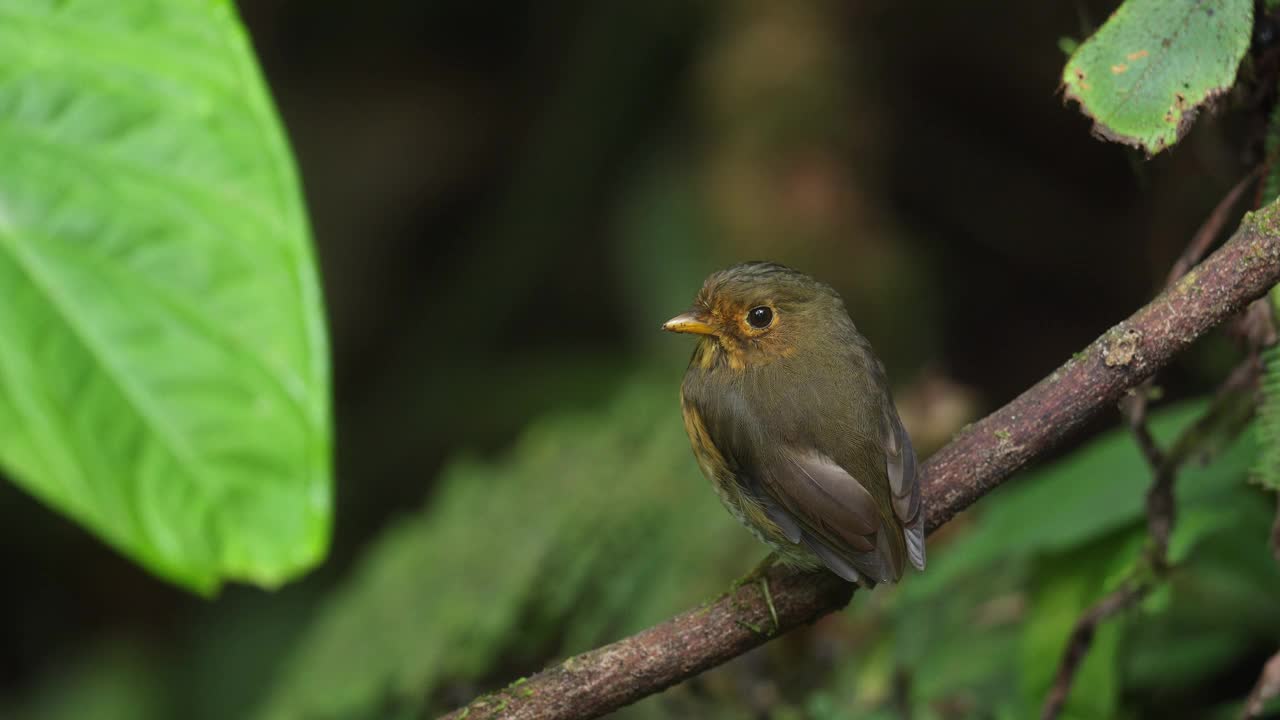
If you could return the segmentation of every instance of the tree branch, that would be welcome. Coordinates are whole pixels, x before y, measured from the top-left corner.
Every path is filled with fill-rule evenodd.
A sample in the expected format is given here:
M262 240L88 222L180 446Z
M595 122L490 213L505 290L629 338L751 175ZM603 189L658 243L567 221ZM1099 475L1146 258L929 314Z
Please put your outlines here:
M1165 283L1166 287L1172 286L1201 260L1226 226L1230 216L1230 211L1236 206L1246 190L1262 173L1262 166L1258 166L1239 181L1219 201L1178 258L1171 267Z
M1107 332L1049 376L999 410L963 430L921 467L927 530L931 533L1082 425L1098 411L1113 406L1126 390L1135 386L1215 326L1221 324L1280 280L1280 203L1247 216L1233 237L1200 265L1142 309ZM581 719L598 717L725 662L785 632L847 605L853 588L827 573L805 574L776 567L767 573L779 622L776 633L758 585L749 585L623 640L567 659L520 683L482 697L445 717L455 720L489 718ZM1034 342L1034 338L1010 338L1010 343Z
M1262 173L1259 166L1239 181L1217 204L1172 266L1162 289L1171 288L1202 259L1214 242L1221 234L1229 219L1230 213L1249 186ZM1153 375L1121 398L1120 409L1135 437L1137 443L1153 472L1157 472L1164 463L1164 456L1151 434L1147 424L1147 410L1156 390Z

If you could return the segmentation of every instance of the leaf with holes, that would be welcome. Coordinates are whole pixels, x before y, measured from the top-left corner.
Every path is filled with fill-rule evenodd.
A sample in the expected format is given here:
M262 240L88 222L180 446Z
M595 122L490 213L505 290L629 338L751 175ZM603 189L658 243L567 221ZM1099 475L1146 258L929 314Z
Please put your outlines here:
M1127 0L1094 35L1074 51L1062 74L1065 97L1078 103L1082 112L1094 120L1093 133L1106 140L1141 148L1150 156L1178 142L1189 129L1202 106L1226 92L1234 82L1238 66L1251 41L1253 0Z
M160 576L207 593L229 578L273 586L319 561L327 545L330 520L330 421L326 337L307 221L290 152L235 11L227 0L0 0L0 340L0 464L9 478Z

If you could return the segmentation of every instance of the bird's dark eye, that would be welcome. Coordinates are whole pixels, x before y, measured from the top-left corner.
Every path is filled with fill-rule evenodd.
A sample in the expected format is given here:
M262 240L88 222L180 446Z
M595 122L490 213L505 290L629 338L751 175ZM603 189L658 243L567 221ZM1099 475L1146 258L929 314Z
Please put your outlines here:
M773 313L772 309L766 306L758 306L749 310L747 314L747 321L750 326L757 329L762 329L766 328L771 324L773 317Z

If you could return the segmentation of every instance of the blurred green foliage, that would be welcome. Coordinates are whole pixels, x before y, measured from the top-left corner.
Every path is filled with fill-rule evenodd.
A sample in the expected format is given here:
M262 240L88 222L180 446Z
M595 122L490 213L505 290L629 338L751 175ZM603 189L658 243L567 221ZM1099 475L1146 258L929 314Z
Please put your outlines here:
M547 658L577 652L637 630L715 595L761 551L722 510L692 464L667 379L636 377L601 411L548 417L531 427L504 458L494 461L459 460L446 470L432 503L389 528L289 645L272 691L257 715L266 718L415 718L536 670ZM854 608L803 636L771 643L763 672L734 663L697 682L702 690L677 689L620 713L625 717L742 717L754 704L731 676L767 672L785 679L809 676L771 704L770 717L892 717L894 674L909 674L909 701L922 718L1034 716L1054 673L1068 634L1081 612L1129 572L1146 538L1141 503L1149 472L1125 430L1116 430L1042 470L1025 474L989 497L938 543L928 572L858 600ZM1267 501L1243 479L1259 448L1249 431L1209 464L1189 467L1179 482L1182 515L1173 540L1178 564L1164 593L1101 627L1075 685L1065 717L1206 716L1214 707L1192 708L1182 695L1226 672L1241 657L1280 641L1280 579L1263 541L1271 518ZM116 648L129 662L87 657L66 676L49 681L61 693L30 701L16 717L59 718L70 702L127 703L136 718L166 717L164 684L154 680L158 661ZM1156 413L1152 430L1166 443L1203 411L1203 403L1189 403Z
M500 672L532 671L547 653L565 654L589 649L603 638L634 632L714 593L740 565L742 545L732 521L698 477L668 381L634 379L603 412L545 418L526 431L506 459L494 463L460 460L447 469L428 508L395 524L369 549L349 578L320 609L318 617L287 663L281 687L262 715L270 718L374 716L372 708L405 717L423 708L447 709L430 699L450 682L475 683Z
M307 46L306 66L277 65L272 84L289 97L316 215L328 229L326 277L344 389L340 551L320 576L274 593L231 587L209 604L174 598L111 565L66 560L78 546L19 504L8 508L12 537L39 538L35 580L13 593L22 609L48 604L52 621L26 632L15 609L6 635L31 645L11 656L39 658L0 703L0 718L412 718L451 708L482 692L520 693L517 681L557 658L619 638L715 596L766 552L723 511L691 460L675 397L688 344L657 333L657 324L687 305L705 272L729 261L768 257L812 270L838 287L887 364L923 455L981 410L1022 388L1147 296L1236 167L1241 148L1205 132L1133 173L1115 149L1097 150L1050 93L1063 67L1053 40L1088 27L1093 7L940 5L927 15L827 0L684 3L538 3L495 14L469 3L399 2L354 17L323 3L273 15L266 0L241 7L258 13L265 62ZM224 262L238 293L224 303L196 277L141 271L121 277L122 294L162 281L201 298L190 325L229 323L250 353L168 353L140 367L195 372L211 364L249 386L217 394L230 412L278 395L273 370L302 372L304 426L239 423L236 430L285 457L328 458L327 375L318 326L279 320L318 317L305 225L284 142L229 2L0 1L0 56L27 60L0 68L1 216L61 210L43 177L64 178L93 214L64 224L71 237L121 243L178 226L188 231L161 255ZM1093 438L1011 481L932 538L929 571L856 597L853 607L617 714L620 718L1021 718L1037 715L1073 625L1085 609L1136 572L1146 541L1142 504L1151 473L1126 432L1097 426ZM1250 468L1275 469L1275 414L1235 438L1213 437L1180 475L1171 573L1142 604L1100 626L1064 713L1069 718L1234 717L1262 660L1280 643L1280 576L1266 543L1275 499L1244 480ZM102 176L85 177L74 144L57 165L42 145L3 141L17 117L40 127L63 106L37 100L122 67L141 83L108 94L149 99L101 130ZM267 463L222 499L263 531L228 537L256 541L298 530L288 512L323 508L321 473L275 492ZM1222 342L1208 341L1168 374L1172 397L1203 397L1235 358ZM46 12L87 13L111 31L33 34L18 20ZM1192 398L1155 411L1153 431L1166 444L1208 405ZM177 494L162 517L208 541L202 503ZM383 41L425 28L445 60L384 52ZM118 229L102 221L113 193L136 193L150 205ZM49 263L92 289L98 264L64 248ZM180 144L213 108L239 119L207 144ZM148 81L161 68L192 80L158 102ZM1239 61L1241 2L1199 4L1229 10L1230 54ZM30 238L0 225L0 279L17 288L2 252ZM385 11L388 26L353 52L341 44ZM64 617L62 596L80 590L93 618ZM0 331L11 332L18 303L0 303ZM200 200L207 192L231 195L235 211ZM17 209L10 193L27 193L44 203ZM90 503L93 513L128 506L128 499ZM48 589L87 564L73 589ZM1129 0L1130 18L1157 6ZM396 96L395 77L422 95ZM0 431L9 404L0 382ZM1100 35L1071 50L1104 47Z
M156 673L155 660L126 639L115 639L90 649L80 658L43 682L26 702L5 709L4 716L13 720L72 720L89 716L102 720L127 720L164 717L165 699L160 680Z
M549 417L529 429L506 457L495 462L459 461L446 471L431 505L385 531L289 650L278 685L258 714L264 718L414 718L538 669L546 657L574 653L647 626L716 593L759 552L716 502L691 461L667 381L637 377L603 411ZM1056 464L1014 481L987 499L952 539L936 545L932 568L895 589L881 589L836 620L845 630L825 629L791 647L776 642L769 665L785 676L818 673L803 684L811 690L775 707L776 717L857 717L889 707L893 673L910 672L910 701L924 717L1027 717L1042 700L1071 627L1082 611L1129 571L1145 538L1141 499L1149 471L1126 432L1117 430ZM1210 464L1190 467L1181 479L1179 498L1186 509L1173 540L1179 565L1164 596L1101 627L1076 683L1067 717L1118 717L1127 698L1127 712L1178 707L1177 689L1212 680L1240 656L1280 639L1280 621L1271 610L1280 595L1280 580L1262 543L1270 518L1266 501L1242 481L1258 446L1249 432ZM657 697L623 713L627 717L740 716L751 705L713 678L698 696ZM1204 410L1200 402L1157 413L1152 429L1166 442ZM829 661L809 655L826 643ZM732 665L712 675L743 672Z
M933 554L929 571L901 587L897 631L908 638L932 607L948 607L927 637L936 644L918 640L901 663L928 681L932 692L917 699L932 706L948 696L977 704L980 716L1005 707L1013 717L1037 716L1074 623L1086 608L1132 573L1146 539L1143 499L1151 473L1128 433L1117 429L1051 466L1016 479L984 499L971 528ZM1166 589L1158 592L1139 609L1103 624L1076 680L1066 717L1118 717L1124 698L1132 703L1125 712L1147 717L1170 701L1160 695L1195 686L1227 670L1235 657L1280 639L1280 620L1263 609L1280 595L1280 581L1264 541L1271 516L1266 498L1244 482L1258 450L1254 432L1248 432L1207 465L1193 464L1180 474L1176 491L1181 511L1170 548L1177 566ZM1155 415L1151 430L1166 444L1204 411L1203 402L1171 407ZM1222 569L1214 555L1228 544L1239 546L1242 556ZM986 637L1000 638L1002 631L1018 637L1014 651L987 644ZM949 668L993 667L979 682ZM957 601L956 588L977 588L974 599ZM1199 595L1206 586L1217 586L1211 604ZM1017 687L1000 679L1020 677ZM1197 641L1183 645L1188 634Z

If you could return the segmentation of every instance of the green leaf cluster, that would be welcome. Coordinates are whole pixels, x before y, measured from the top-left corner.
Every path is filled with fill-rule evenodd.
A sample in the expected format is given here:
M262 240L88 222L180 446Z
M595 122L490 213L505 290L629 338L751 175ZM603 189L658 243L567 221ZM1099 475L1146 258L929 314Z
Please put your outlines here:
M228 579L274 586L319 561L329 540L331 435L327 349L309 229L287 145L234 10L226 0L0 0L0 387L0 465L17 483L162 577L206 593ZM713 596L765 552L722 511L692 461L675 402L673 364L659 377L635 375L597 411L544 416L498 460L457 459L444 471L425 507L402 518L363 551L354 568L314 609L264 600L274 610L237 616L240 643L204 638L205 688L216 688L219 667L273 676L257 710L260 718L413 717L447 708L484 689L519 698L518 678L548 661L621 637ZM620 714L624 717L898 717L895 704L908 704L923 718L1035 716L1073 625L1086 607L1136 573L1144 545L1143 499L1151 474L1126 432L1114 431L997 491L932 541L930 571L857 598L857 609ZM1242 481L1251 467L1271 489L1280 485L1280 356L1271 352L1261 422L1181 473L1171 575L1137 608L1100 627L1066 709L1068 718L1206 715L1231 707L1187 707L1183 694L1280 639L1280 582L1264 541L1273 514L1269 499ZM1252 2L1128 0L1091 39L1070 44L1063 84L1104 136L1155 153L1179 141L1198 111L1231 86L1248 43ZM705 258L685 235L702 222L687 176L659 167L640 192L623 248L630 326L654 328L668 298L679 304ZM5 708L5 717L164 717L169 710L159 661L127 643L103 643L23 708ZM1204 410L1200 401L1156 413L1153 431L1166 444ZM552 193L556 202L578 202L578 193ZM571 366L564 383L586 386Z

